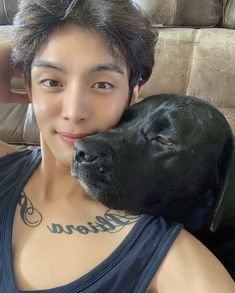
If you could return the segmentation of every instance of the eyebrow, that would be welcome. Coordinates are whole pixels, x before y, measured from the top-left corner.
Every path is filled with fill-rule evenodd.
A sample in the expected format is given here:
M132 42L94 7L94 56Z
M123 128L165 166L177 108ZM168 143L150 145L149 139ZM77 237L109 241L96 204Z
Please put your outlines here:
M107 71L115 72L119 74L124 75L124 71L117 65L112 63L106 63L102 64L98 64L93 67L89 70L89 73L94 73L98 72ZM66 70L64 68L53 62L51 62L42 60L32 64L32 67L39 67L56 70L61 72L65 73Z
M32 64L32 67L39 67L56 70L61 72L65 72L65 69L62 67L52 62L50 62L42 60L43 61L39 61Z
M124 73L122 69L117 65L112 63L107 63L103 64L99 64L95 66L95 67L90 70L91 73L94 73L104 71L112 71L118 73L122 75L124 75Z

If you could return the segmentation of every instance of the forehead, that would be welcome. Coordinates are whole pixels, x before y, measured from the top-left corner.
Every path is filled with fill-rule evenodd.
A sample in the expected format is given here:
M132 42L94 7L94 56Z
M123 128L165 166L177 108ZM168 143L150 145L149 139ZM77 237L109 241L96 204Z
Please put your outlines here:
M64 25L63 27L59 28L51 33L48 37L47 41L40 49L35 56L33 63L34 63L41 59L48 59L56 62L58 61L67 63L67 65L72 65L78 63L82 64L87 62L87 65L103 63L115 64L119 67L125 72L128 72L128 69L123 57L119 51L117 54L117 50L112 50L108 44L109 43L100 33L86 29L80 27L75 25Z

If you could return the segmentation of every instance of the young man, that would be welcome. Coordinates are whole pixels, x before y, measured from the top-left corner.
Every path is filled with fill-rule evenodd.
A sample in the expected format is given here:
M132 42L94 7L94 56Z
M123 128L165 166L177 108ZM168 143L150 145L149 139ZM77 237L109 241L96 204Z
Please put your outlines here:
M145 215L137 217L118 211L112 211L89 197L78 183L70 174L71 161L73 154L73 145L76 139L102 131L117 124L125 108L135 102L142 88L142 84L148 80L153 67L155 38L150 29L149 23L133 5L129 0L76 0L72 1L44 0L22 0L14 24L13 49L13 59L17 67L22 72L29 99L33 106L40 131L41 149L15 152L14 148L1 143L0 177L0 292L11 293L26 291L53 292L131 292L194 292L233 293L235 288L232 279L215 257L198 241L185 231L178 224L170 225L163 219ZM5 87L5 92L11 100L19 101L20 97L10 93L6 86L7 82L0 85Z

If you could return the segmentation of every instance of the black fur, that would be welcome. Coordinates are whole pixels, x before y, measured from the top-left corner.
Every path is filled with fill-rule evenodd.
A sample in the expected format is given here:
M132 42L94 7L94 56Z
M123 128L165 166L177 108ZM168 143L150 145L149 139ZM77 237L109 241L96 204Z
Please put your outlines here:
M120 122L116 127L105 132L78 140L75 144L75 153L72 168L72 175L76 177L92 197L113 209L123 209L135 214L144 213L163 216L171 220L182 222L186 228L208 246L224 264L235 279L235 174L233 136L230 128L224 116L216 109L207 103L194 97L165 94L150 97L126 110Z

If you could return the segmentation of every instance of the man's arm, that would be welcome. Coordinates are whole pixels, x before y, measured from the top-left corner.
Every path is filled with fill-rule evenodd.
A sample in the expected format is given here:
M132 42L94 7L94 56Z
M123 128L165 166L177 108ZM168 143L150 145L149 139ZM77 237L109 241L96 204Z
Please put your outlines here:
M26 92L18 92L11 90L11 80L14 76L16 78L20 78L22 77L22 73L14 67L12 66L11 61L11 44L10 40L8 41L4 41L0 42L0 103L29 103L29 101L28 96Z
M8 41L4 41L0 42L0 103L29 103L29 101L27 93L23 93L15 92L11 90L11 80L14 76L15 77L21 78L21 74L17 69L12 66L11 61L11 45L10 40ZM1 141L0 142L0 157L2 157L6 155L15 151L16 151L16 148Z
M235 283L224 267L214 255L200 242L185 230L182 230L169 251L155 276L152 281L149 288L150 292L163 293L187 293L191 292L198 293L235 293Z

